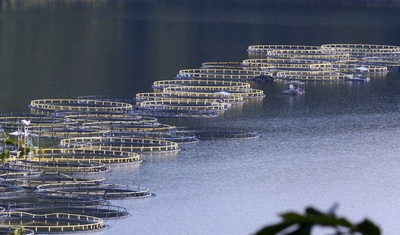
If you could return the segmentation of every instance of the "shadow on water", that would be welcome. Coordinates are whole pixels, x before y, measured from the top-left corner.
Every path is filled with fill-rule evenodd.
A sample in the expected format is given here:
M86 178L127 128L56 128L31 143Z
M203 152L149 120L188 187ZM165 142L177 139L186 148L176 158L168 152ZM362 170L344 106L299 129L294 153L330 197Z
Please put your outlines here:
M250 100L241 105L235 105L217 118L197 119L159 119L163 123L181 126L191 125L245 128L259 132L261 138L241 141L233 140L201 141L193 145L183 146L181 152L169 157L145 156L143 164L114 168L110 175L112 182L139 183L155 190L158 196L148 200L124 201L118 202L134 215L123 220L113 221L111 226L101 233L123 233L127 231L150 234L247 234L268 222L276 220L276 214L288 209L300 209L310 203L327 208L335 201L342 203L341 213L357 218L361 214L370 215L384 227L389 234L396 234L398 223L387 216L399 213L395 199L399 193L398 156L396 137L399 133L399 72L391 72L386 75L373 75L368 83L342 82L306 82L306 95L299 97L282 96L282 81L270 83L252 83L252 87L263 90L266 95L264 99ZM400 22L398 9L312 6L302 7L271 5L197 3L196 5L148 1L0 1L0 110L26 110L30 100L48 98L74 98L87 95L132 96L139 92L151 91L153 81L173 79L180 69L197 68L205 61L241 61L248 58L247 46L258 44L283 44L320 45L328 43L365 43L391 45L398 44Z

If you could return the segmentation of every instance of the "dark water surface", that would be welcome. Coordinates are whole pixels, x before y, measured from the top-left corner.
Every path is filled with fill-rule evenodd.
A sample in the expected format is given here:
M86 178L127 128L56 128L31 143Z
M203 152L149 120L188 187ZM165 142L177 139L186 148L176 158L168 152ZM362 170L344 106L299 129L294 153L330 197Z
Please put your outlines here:
M369 83L339 82L306 82L306 96L290 97L280 95L283 82L265 83L252 83L252 87L264 90L266 97L262 100L252 100L240 106L233 107L218 118L203 120L160 120L177 125L195 123L210 126L239 127L258 131L262 136L255 140L233 140L203 141L197 144L183 146L179 155L166 157L146 156L147 161L139 166L115 166L107 176L108 182L146 186L158 195L144 200L111 201L115 204L126 207L131 214L128 218L105 222L108 226L101 234L251 234L264 225L278 221L278 213L289 210L300 211L310 205L325 210L337 202L339 206L338 213L356 222L368 217L382 227L385 235L396 235L400 228L398 221L400 206L398 199L400 194L399 151L398 137L400 133L400 73L391 71L388 75L373 75ZM154 81L172 79L180 69L197 68L205 61L239 61L248 58L247 46L255 44L286 44L319 45L329 43L360 43L400 45L400 8L353 8L234 4L175 4L127 1L0 1L0 111L25 110L31 100L46 98L72 98L85 95L116 95L133 96L139 92L150 91Z

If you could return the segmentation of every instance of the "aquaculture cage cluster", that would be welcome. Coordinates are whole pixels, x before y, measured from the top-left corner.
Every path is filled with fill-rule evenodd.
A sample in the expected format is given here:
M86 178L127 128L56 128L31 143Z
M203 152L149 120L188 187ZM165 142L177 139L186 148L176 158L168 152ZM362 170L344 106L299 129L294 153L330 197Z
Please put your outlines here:
M140 186L111 184L106 182L108 172L111 165L139 165L145 155L169 156L177 154L180 150L180 145L196 143L201 140L212 139L247 139L258 138L259 134L253 131L234 129L204 127L200 128L171 126L160 122L157 117L215 117L232 105L244 103L246 99L264 97L263 92L251 88L249 83L240 81L218 80L198 80L181 80L159 81L154 84L155 94L138 94L133 98L94 96L84 96L73 99L48 99L32 100L29 105L29 112L22 113L4 114L0 116L0 123L3 131L2 146L2 164L0 168L0 227L5 233L20 229L24 234L45 233L81 232L102 229L107 219L124 218L130 213L124 208L112 205L110 201L122 199L134 199L150 197L154 195L148 188ZM40 146L38 140L57 144Z
M128 211L124 208L112 205L109 200L124 199L133 199L150 197L152 194L149 189L139 186L110 184L105 182L104 172L107 172L107 167L99 161L68 159L56 158L60 155L50 156L45 153L42 157L35 150L23 156L9 158L7 162L0 167L0 207L5 209L0 211L0 228L6 232L12 232L17 229L24 229L23 234L45 233L76 232L92 231L104 228L104 220L122 218L129 215Z
M370 73L386 73L390 70L399 70L400 66L400 46L367 44L326 44L319 46L287 45L252 45L248 47L249 58L242 61L241 66L256 68L272 73L272 78L291 80L316 81L342 81L351 80L354 73L357 68L363 68ZM206 67L211 67L207 63Z
M180 144L196 143L201 139L210 139L210 134L206 137L207 129L199 130L188 128L180 128L159 124L155 117L141 117L124 114L110 114L76 113L63 116L58 114L54 116L40 116L36 114L2 117L1 121L5 130L11 130L16 126L22 126L9 134L17 134L19 146L16 147L8 141L11 137L4 133L3 138L2 164L0 168L0 216L1 228L8 232L17 229L25 229L24 234L75 232L90 231L104 228L104 220L127 217L128 211L124 208L111 205L109 200L148 198L154 194L149 189L141 186L111 184L106 182L106 178L109 168L113 165L139 165L142 161L142 155L156 155L161 157L175 155L180 151ZM255 138L260 135L253 132L225 130L218 131L209 129L208 133L214 133L215 138ZM51 147L38 147L34 145L36 137L46 139L50 137L56 139L59 144ZM166 140L174 137L176 141Z
M250 76L254 79L254 72L250 75L243 70L223 69L197 69L195 70L185 70L184 74L181 70L176 79L172 80L155 81L153 85L154 92L142 93L136 94L136 102L139 109L149 115L164 116L162 115L181 117L215 117L229 108L233 105L243 103L248 99L261 98L265 96L262 90L255 89L251 88L249 83L245 82ZM193 75L190 71L194 71Z
M112 165L128 165L138 166L148 155L164 157L178 154L183 144L193 144L203 140L228 139L252 139L260 137L259 133L247 130L230 128L191 126L182 127L169 125L159 121L161 117L202 118L213 118L235 105L243 105L250 99L264 99L264 91L250 87L253 81L274 81L274 79L299 80L344 81L348 79L353 69L362 66L370 72L386 72L399 67L399 47L380 45L346 44L333 44L318 46L270 45L257 45L248 47L249 57L241 62L205 62L197 69L180 70L174 79L153 82L153 92L139 93L132 97L85 96L70 99L43 99L31 101L29 105L30 110L25 113L4 114L0 116L2 136L1 146L0 189L0 234L18 230L24 234L78 232L102 229L106 220L126 217L130 213L124 208L112 205L110 200L147 198L155 195L147 188L142 186L109 184L105 179ZM39 147L38 140L58 143L49 146L45 145Z

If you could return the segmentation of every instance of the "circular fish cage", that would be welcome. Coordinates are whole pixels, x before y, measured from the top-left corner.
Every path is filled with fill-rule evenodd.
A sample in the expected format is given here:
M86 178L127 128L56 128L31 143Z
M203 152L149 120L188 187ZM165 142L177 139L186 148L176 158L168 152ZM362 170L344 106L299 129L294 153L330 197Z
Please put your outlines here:
M120 96L104 96L98 95L100 96L93 95L91 96L80 96L76 98L79 100L92 100L107 101L120 102L127 103L131 103L131 104L135 102L135 98L134 97Z
M310 50L316 50L320 48L319 46L299 45L251 45L249 46L248 47L247 52L252 53L260 53L264 54L272 50L294 50L292 49L301 50L305 50L303 51Z
M177 127L171 125L156 123L151 122L151 123L136 123L129 121L103 121L99 123L95 123L85 124L86 125L101 125L109 129L109 132L105 133L106 134L110 132L114 133L122 131L129 131L133 133L157 133L169 131L173 130Z
M35 135L36 135L40 138L44 138L59 139L84 136L102 136L105 132L111 131L104 126L96 125L89 126L85 126L80 123L73 121L74 122L57 123L42 125L32 125L30 128L30 132Z
M36 189L37 186L45 184L51 184L67 182L83 182L98 183L102 183L106 180L105 179L104 177L100 177L95 179L89 179L75 178L70 176L70 175L60 172L47 172L45 171L38 177L26 179L19 179L17 178L12 181L14 181L18 183L16 184L26 189Z
M34 188L23 188L28 190L26 190L18 196L6 197L0 197L0 206L5 208L9 211L13 211L19 208L40 207L59 207L72 206L76 207L91 206L96 206L105 205L106 201L102 197L96 196L85 196L85 197L77 195L62 196L52 195L48 195L45 197L42 195L34 193L37 187ZM93 184L99 184L97 181Z
M21 167L19 167L20 169L15 168L14 170L10 165L11 164L7 164L8 166L7 168L3 168L3 166L0 170L0 177L5 181L17 179L30 179L39 177L41 174L41 172L36 170L30 170L25 168L21 169Z
M29 207L25 207L13 208L13 211L17 211L31 213L39 214L62 213L75 214L91 216L109 220L110 219L117 219L127 217L129 214L126 208L118 206L108 205L100 205L88 206L84 205L80 206L74 205L57 206L51 205L47 206L39 205L32 205Z
M22 208L32 206L52 207L63 206L75 206L79 207L86 206L93 206L106 205L108 202L104 200L104 198L97 196L88 196L82 197L84 196L70 195L66 196L66 195L61 196L55 195L45 195L37 194L33 191L25 196L26 197L1 199L0 202L2 205L6 205L11 211L15 208Z
M155 109L141 109L135 112L139 113L138 114L150 116L154 117L167 118L206 118L217 117L220 113L220 111L216 110L190 110L192 111L185 110L165 109L161 110Z
M238 69L247 69L247 66L243 66L240 62L224 61L210 61L208 62L203 62L200 67L200 68L204 69L211 68L217 68L221 69L225 68Z
M27 196L24 194L24 190L22 187L18 186L11 186L7 184L0 184L0 199L14 198L18 197L22 197Z
M240 103L238 104L244 103L243 97L235 95L231 95L225 92L197 92L199 93L193 92L182 92L178 93L173 93L177 96L172 96L167 93L163 93L158 96L148 96L152 93L140 93L136 95L141 98L139 102L138 100L139 105L142 102L158 102L166 105L170 104L181 105L204 105L208 103L216 103L235 104ZM185 96L185 94L198 94L198 96Z
M109 151L116 150L120 151L137 152L161 152L180 151L179 145L175 142L164 140L143 138L137 137L98 137L88 138L83 137L79 138L64 139L60 141L59 147L65 149L92 149L100 151L106 150Z
M76 112L81 113L79 112L89 113L93 112L94 113L100 112L101 113L126 113L132 111L132 105L128 103L111 101L94 100L78 99L42 99L38 100L32 100L28 108L48 111L69 112Z
M231 87L217 86L178 86L174 87L168 87L163 89L163 93L167 95L168 96L176 96L183 95L185 96L188 92L205 93L204 95L216 93L217 94L222 94L229 97L232 96L239 96L245 98L243 99L252 98L256 98L265 97L264 93L262 90L250 88L242 89L240 89L236 87L232 87L232 89L229 88Z
M236 81L240 81L244 82L248 81L253 80L258 76L263 75L270 75L270 73L262 70L249 70L239 69L231 68L233 69L223 68L224 69L216 68L204 68L202 69L188 69L180 70L176 77L179 80L213 80Z
M345 81L348 79L349 75L347 74L341 73L334 71L279 71L278 73L277 71L277 76L282 79L290 80L309 81Z
M43 190L35 190L35 197L38 199L45 200L52 203L59 205L102 205L106 202L103 196L95 195L85 194L87 195L79 194L75 194L71 192L66 192L48 191L44 192ZM41 185L37 187L44 186L42 185Z
M68 120L73 120L81 122L94 121L123 121L139 123L143 123L147 124L152 123L158 123L157 119L153 117L144 116L140 115L125 114L103 113L80 113L76 114L69 114L64 117Z
M242 63L248 66L256 68L265 69L270 70L268 71L274 72L272 77L275 77L277 71L294 70L331 70L333 63L325 61L314 60L300 59L295 59L275 58L267 57L269 58L249 59L245 59Z
M80 182L78 183L68 183L56 184L42 185L37 187L36 194L42 197L54 196L59 197L64 197L68 198L73 197L84 198L99 197L105 200L110 200L136 198L145 198L153 196L149 189L140 186L136 186L113 184L99 184Z
M64 118L52 116L44 115L26 114L22 115L13 115L11 114L7 116L0 116L0 123L4 129L16 129L19 127L22 120L30 120L30 124L33 125L40 125L51 124L60 123L64 122Z
M6 226L15 227L23 225L24 228L32 230L36 233L57 233L74 232L78 232L95 231L104 228L104 224L103 219L91 216L82 215L76 214L60 213L42 214L35 214L24 212L0 212L0 221L3 226L6 225Z
M166 103L162 100L160 101L148 101L140 102L140 107L146 110L165 111L163 110L170 111L174 111L178 113L192 113L201 112L205 113L210 112L219 112L227 110L229 106L227 104L220 102L207 101L202 104L196 102L196 104L180 105L182 104L172 104L168 102Z
M157 90L162 90L162 92L144 93L135 94L139 110L147 115L168 116L167 114L174 114L178 117L214 117L231 107L233 103L243 103L244 99L265 97L264 92L261 90L251 88L249 83L237 81L232 81L233 76L246 78L245 79L254 78L264 74L259 74L264 72L251 70L211 69L197 69L192 70L181 70L179 76L178 80L163 80L154 82L153 88ZM183 77L194 75L192 74L204 75L206 79L201 79L199 76L194 79L183 79ZM213 78L214 75L223 78ZM234 73L229 75L229 72Z
M31 154L23 159L33 162L55 162L62 161L71 163L79 161L84 162L95 162L107 164L132 163L142 163L141 155L137 153L128 151L112 150L89 149L81 148L49 148L47 149L43 149L42 153L38 154Z
M195 135L191 134L178 133L176 129L172 131L162 132L142 132L136 133L129 131L123 131L111 132L106 134L105 137L118 137L137 138L147 138L171 141L180 144L189 144L196 143L200 141Z
M69 160L65 159L66 160L44 161L33 161L37 159L33 159L31 162L31 158L27 158L24 160L20 160L17 162L13 162L12 164L23 166L33 169L49 172L61 172L76 178L92 179L96 179L100 177L105 174L108 170L104 163L93 161Z
M375 56L384 57L386 56L399 57L400 53L400 46L386 45L364 44L324 44L322 45L321 46L321 50L332 50L330 51L349 53L351 57L360 58L371 56Z
M154 82L152 87L157 90L162 90L167 87L180 86L213 86L228 87L226 88L236 87L242 89L247 89L251 88L249 83L243 82L226 81L222 80L160 80Z

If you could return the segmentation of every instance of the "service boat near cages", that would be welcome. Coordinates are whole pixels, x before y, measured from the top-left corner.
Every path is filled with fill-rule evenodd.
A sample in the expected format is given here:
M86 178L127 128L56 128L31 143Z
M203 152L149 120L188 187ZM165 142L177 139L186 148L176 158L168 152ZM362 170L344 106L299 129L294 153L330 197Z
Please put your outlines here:
M353 72L347 79L347 80L352 81L368 81L371 79L368 76L369 69L365 67L357 67L359 68L355 68L351 71Z
M284 82L283 87L283 91L282 93L286 95L301 95L305 94L305 83L300 81L294 80L296 81L290 81Z

